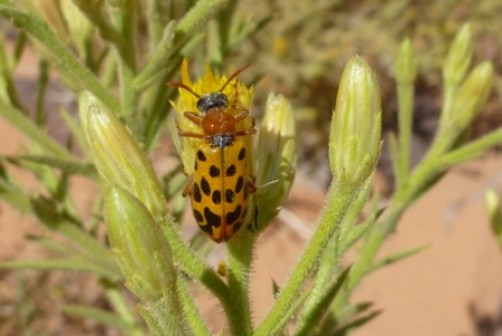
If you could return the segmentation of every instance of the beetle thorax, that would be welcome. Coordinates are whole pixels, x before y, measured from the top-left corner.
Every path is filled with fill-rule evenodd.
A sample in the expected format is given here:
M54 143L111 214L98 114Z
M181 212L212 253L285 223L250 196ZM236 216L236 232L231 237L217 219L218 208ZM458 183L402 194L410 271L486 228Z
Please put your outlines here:
M203 119L202 127L206 136L227 135L232 135L236 132L235 127L236 125L234 116L230 114L225 112L226 108L213 108L207 112Z

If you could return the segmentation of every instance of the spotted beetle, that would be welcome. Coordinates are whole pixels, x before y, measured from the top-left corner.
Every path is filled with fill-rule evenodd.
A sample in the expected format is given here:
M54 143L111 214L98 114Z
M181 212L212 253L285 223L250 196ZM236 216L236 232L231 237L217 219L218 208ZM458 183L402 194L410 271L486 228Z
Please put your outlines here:
M246 65L234 72L218 91L199 95L186 85L182 83L172 83L168 85L189 91L198 99L197 106L198 112L184 112L183 116L201 128L203 134L179 130L179 135L184 137L197 138L202 140L195 153L195 163L193 175L189 178L182 195L190 195L193 214L200 228L212 239L216 242L228 241L240 228L247 221L250 204L249 196L256 191L253 177L248 166L250 152L247 147L246 143L242 137L255 135L256 131L252 125L249 129L240 130L236 129L237 124L249 116L249 110L234 103L230 104L227 95L222 92L228 84L250 65ZM241 112L235 115L230 113L230 109L237 109Z

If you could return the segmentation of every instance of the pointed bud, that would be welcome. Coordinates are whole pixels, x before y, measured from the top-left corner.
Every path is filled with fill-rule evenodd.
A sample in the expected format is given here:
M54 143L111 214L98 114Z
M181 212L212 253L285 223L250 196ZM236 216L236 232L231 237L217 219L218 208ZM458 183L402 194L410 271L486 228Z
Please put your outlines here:
M344 69L339 86L334 114L332 118L329 145L329 152L330 166L335 179L343 176L347 181L360 182L367 178L373 171L379 158L381 146L381 102L380 93L375 74L364 60L358 56L354 56L349 62Z
M160 229L144 205L135 197L124 189L114 187L108 190L105 197L104 217L110 244L126 279L126 285L134 294L144 300L152 301L175 292L176 275L172 261L171 252L167 243L164 239Z
M457 34L449 50L448 55L443 70L443 75L446 86L457 87L465 77L469 69L471 62L473 53L472 30L470 24L465 24Z
M485 61L474 68L462 84L455 94L449 119L444 123L451 126L453 132L458 133L462 132L472 121L476 117L477 117L485 105L492 88L494 73L493 65L489 61Z
M405 84L413 84L415 80L417 72L417 61L412 48L410 40L407 37L400 45L399 51L396 63L396 77L398 82Z
M502 211L501 205L500 198L496 191L489 189L485 194L485 207L488 214L492 230L498 242L500 248L502 249Z
M166 202L159 182L148 159L126 127L122 123L105 105L89 92L83 92L80 96L79 102L80 118L84 133L90 148L93 161L102 178L108 183L125 189L139 199L156 219L164 216L166 212L165 206Z
M297 149L295 135L295 124L291 106L287 100L281 95L269 94L265 113L260 130L258 141L258 149L256 153L258 156L258 172L257 179L258 193L257 200L259 223L266 226L276 215L288 194L292 185L296 171L297 159Z

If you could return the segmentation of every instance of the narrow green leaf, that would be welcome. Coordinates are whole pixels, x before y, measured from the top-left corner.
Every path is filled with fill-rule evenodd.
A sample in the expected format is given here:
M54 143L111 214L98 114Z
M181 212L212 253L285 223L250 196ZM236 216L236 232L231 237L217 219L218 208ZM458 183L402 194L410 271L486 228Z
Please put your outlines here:
M80 247L81 254L87 259L108 269L118 275L122 275L111 251L106 247L97 241L97 239L91 236L80 228L66 221L59 224L58 231L60 232Z
M65 305L62 307L62 311L71 315L91 319L102 323L109 326L117 328L125 332L130 332L135 326L128 322L123 320L117 315L111 312L100 309L87 306L79 305Z
M388 146L390 154L393 172L394 172L396 183L396 187L398 188L403 185L406 176L408 172L403 170L402 160L402 151L401 151L395 133L390 132L388 136Z
M370 210L365 220L361 223L353 227L347 234L346 238L340 242L339 253L344 253L364 235L372 226L375 222L381 212L379 209L380 195L377 193L375 193L371 202Z
M322 319L328 310L336 295L341 288L345 281L347 277L350 267L348 267L329 285L328 285L324 294L314 305L315 308L311 310L307 316L304 316L302 322L298 327L295 334L297 336L305 335L309 335L313 328L315 328Z
M502 128L499 128L475 140L469 142L447 153L439 159L440 161L445 168L446 169L453 166L476 158L483 154L488 149L494 146L498 145L502 143Z
M77 252L73 249L67 246L61 244L49 238L42 236L27 235L27 239L28 239L41 245L42 246L60 254L66 257L73 257L77 255Z
M14 163L24 161L28 161L41 164L47 165L47 166L60 169L65 172L72 174L76 174L86 176L93 179L97 179L97 173L93 165L87 162L79 160L69 160L56 157L52 156L42 155L33 155L29 154L27 155L20 155L13 157L6 158L10 161Z
M360 327L369 322L381 314L381 310L377 310L366 315L362 316L347 324L335 331L334 336L344 336L349 335L352 330Z
M135 309L131 305L130 299L123 295L124 294L119 286L117 286L108 282L104 282L105 286L105 295L113 310L121 319L130 325L136 325L138 324L136 316L131 313L131 309ZM143 329L131 329L127 334L129 336L145 336Z
M46 271L64 270L69 271L86 272L105 277L113 281L117 281L118 279L117 274L111 270L96 265L77 257L77 258L52 259L46 260L30 260L12 261L0 262L0 269L28 269Z
M308 297L309 292L303 292L293 303L278 322L270 334L277 335L289 335L286 328L288 323L293 319L295 315L302 307L306 301Z
M369 311L373 307L373 303L369 302L363 302L353 305L348 303L343 307L338 310L334 310L332 305L331 310L332 314L326 316L322 322L321 326L316 333L316 334L320 336L333 334L336 329L346 325L350 323L358 316Z
M28 213L31 209L30 197L18 186L13 184L12 181L8 181L4 179L0 179L0 198L13 207L17 209L23 213Z
M78 146L86 153L88 154L88 147L84 134L79 122L69 113L67 109L63 108L60 108L59 113L62 119L63 119L70 130L73 137L77 142ZM86 157L91 157L88 155L86 155Z
M413 247L391 255L379 261L376 261L373 265L371 271L374 271L384 266L390 265L416 254L424 250L430 246L428 245L423 245L421 246Z
M196 336L210 336L211 334L207 323L201 315L200 312L196 306L193 298L190 294L188 290L187 285L183 277L177 277L177 292L187 321L193 335Z
M75 157L64 147L59 144L53 139L49 137L45 130L38 127L20 111L0 101L0 114L4 116L7 120L34 142L49 152L64 159L71 160L75 160Z
M45 126L47 121L47 117L46 112L44 106L46 95L47 87L49 80L49 70L50 72L49 63L43 59L39 61L39 72L37 84L36 106L35 111L35 121L37 125L41 126Z
M133 82L133 86L140 89L150 84L163 74L161 73L172 61L173 51L173 43L175 28L175 24L173 20L165 27L162 38L156 47L148 62L144 68L136 77Z

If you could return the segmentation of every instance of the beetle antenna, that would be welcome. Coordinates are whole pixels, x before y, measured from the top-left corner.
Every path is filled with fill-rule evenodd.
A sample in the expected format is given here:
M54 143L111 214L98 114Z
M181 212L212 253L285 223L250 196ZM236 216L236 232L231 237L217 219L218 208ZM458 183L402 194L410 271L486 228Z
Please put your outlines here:
M245 70L251 66L251 64L247 64L243 66L235 71L227 80L223 85L219 91L220 92L222 92L227 85L235 78L241 73Z
M176 82L171 82L167 83L167 86L175 88L180 88L186 90L191 93L196 97L200 99L201 98L199 94L195 93L191 88L186 85L182 83Z

